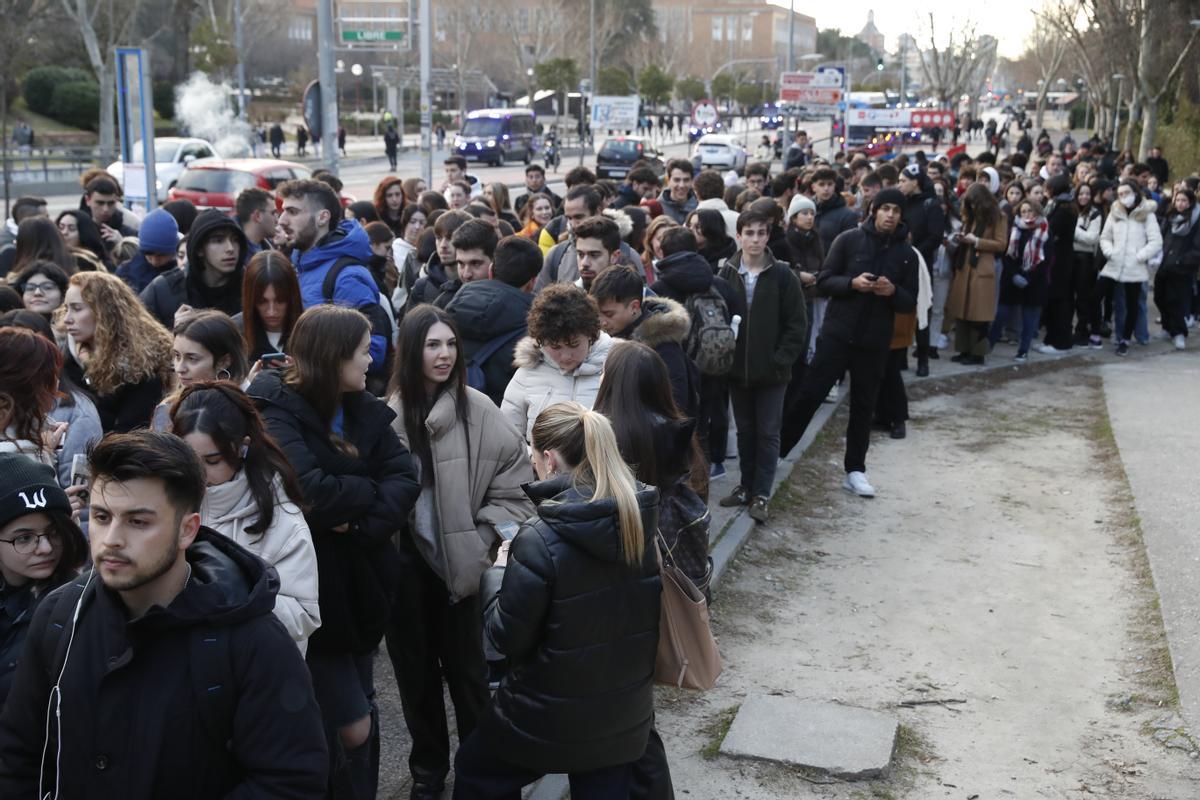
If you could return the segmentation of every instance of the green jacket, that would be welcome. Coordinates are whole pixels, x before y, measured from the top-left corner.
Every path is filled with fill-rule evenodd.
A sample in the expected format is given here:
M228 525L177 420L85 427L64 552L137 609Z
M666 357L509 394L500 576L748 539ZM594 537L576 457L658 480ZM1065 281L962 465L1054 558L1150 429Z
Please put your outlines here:
M808 321L803 291L797 279L786 263L776 261L768 250L765 255L769 263L757 280L752 305L746 305L746 289L739 271L742 253L739 249L720 269L719 275L728 282L748 309L739 329L733 366L728 377L731 382L744 386L769 386L789 383L794 362L803 355L808 336Z

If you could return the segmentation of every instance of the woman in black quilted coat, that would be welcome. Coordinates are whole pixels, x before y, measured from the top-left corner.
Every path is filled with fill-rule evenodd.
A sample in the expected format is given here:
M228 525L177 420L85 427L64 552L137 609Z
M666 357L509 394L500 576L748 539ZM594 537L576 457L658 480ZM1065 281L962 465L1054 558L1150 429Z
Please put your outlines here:
M509 660L510 668L477 727L459 749L456 760L454 799L519 798L521 788L548 773L568 773L574 798L628 797L633 763L644 753L653 720L653 677L658 638L661 584L652 538L657 522L658 491L637 484L621 455L607 418L576 403L560 403L543 410L532 427L532 461L540 480L525 487L538 511L501 550L495 565L480 579L486 637Z

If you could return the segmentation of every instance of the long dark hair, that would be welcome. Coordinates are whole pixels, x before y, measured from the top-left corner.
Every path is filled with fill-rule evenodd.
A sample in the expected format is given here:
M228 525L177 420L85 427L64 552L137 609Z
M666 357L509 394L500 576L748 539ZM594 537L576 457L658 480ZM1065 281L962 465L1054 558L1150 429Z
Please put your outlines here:
M663 360L653 349L639 342L625 341L614 345L605 361L603 378L593 407L611 420L621 454L643 483L666 488L688 467L668 462L669 453L658 452L659 441L654 434L654 418L658 417L670 422L683 422L686 418L677 406L670 389L669 373Z
M296 475L281 448L266 430L265 424L252 401L237 385L227 381L197 383L185 389L170 409L173 433L181 438L195 432L210 436L225 461L232 465L240 461L259 512L258 521L246 528L248 533L261 534L269 529L274 519L276 500L274 480L278 474L287 498L298 506L303 506L303 495ZM243 454L243 444L248 437L249 441Z
M423 483L432 477L432 456L425 421L442 392L453 392L457 415L465 426L469 413L469 403L467 397L466 367L459 331L453 317L434 305L422 304L405 314L400 326L396 358L388 394L397 397L403 404L403 420L410 450L420 458ZM451 328L455 341L456 358L449 378L432 397L427 394L423 374L423 364L425 341L430 329L439 322Z
M32 217L24 220L19 225L15 243L15 255L11 272L17 274L34 261L45 260L55 263L67 274L72 274L77 271L77 267L56 224L46 217Z
M41 597L75 578L89 556L89 546L82 531L70 515L59 511L45 511L58 535L61 550L58 561L51 575L44 579L33 582L33 593L35 597Z
M996 197L984 183L973 183L964 194L962 203L964 228L980 237L1000 219L1001 211Z
M108 268L112 267L111 259L106 244L101 236L99 228L91 217L83 211L71 209L60 213L56 220L56 224L61 222L63 216L70 216L75 220L79 238L80 248L88 251L103 263Z
M286 255L274 250L263 250L251 258L246 268L243 282L242 303L242 333L247 354L254 353L260 328L265 329L258 314L257 305L268 287L274 287L277 299L287 303L287 310L284 320L281 344L286 343L292 330L303 311L303 305L296 270Z
M357 310L335 305L325 304L314 306L303 313L294 326L289 346L293 362L284 381L311 405L327 428L331 425L342 399L341 384L341 370L343 363L353 357L363 337L371 332L370 323L366 316Z

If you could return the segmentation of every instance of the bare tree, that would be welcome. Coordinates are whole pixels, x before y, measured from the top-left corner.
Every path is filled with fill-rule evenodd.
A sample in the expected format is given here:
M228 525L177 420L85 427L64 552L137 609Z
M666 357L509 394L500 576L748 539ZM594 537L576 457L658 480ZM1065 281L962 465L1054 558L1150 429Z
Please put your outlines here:
M99 142L101 154L106 159L112 158L115 152L115 81L116 69L114 48L121 44L128 42L143 0L59 0L67 17L77 28L82 39L89 63L99 83L100 99L100 119Z
M1189 55L1200 36L1200 28L1193 28L1170 68L1170 49L1161 47L1161 38L1169 22L1164 3L1153 0L1139 0L1135 4L1139 18L1139 36L1141 44L1137 65L1134 71L1135 87L1141 96L1142 132L1136 158L1140 161L1145 159L1156 138L1159 104L1187 61Z
M495 0L491 7L496 11L497 31L502 33L506 42L504 48L511 56L513 68L519 82L524 85L531 104L536 88L536 81L531 69L537 64L557 56L565 49L564 33L567 28L560 21L565 11L563 0Z
M1068 41L1059 30L1040 15L1036 15L1034 27L1027 46L1028 52L1037 66L1039 77L1038 90L1035 106L1035 127L1039 130L1043 128L1043 121L1048 93L1063 64L1068 48Z
M1097 112L1096 128L1102 131L1111 129L1111 112L1115 106L1114 93L1115 89L1111 77L1119 65L1114 55L1129 44L1119 40L1126 31L1116 31L1117 41L1097 25L1088 24L1084 7L1087 0L1068 0L1061 3L1048 3L1037 13L1043 22L1053 27L1069 43L1067 59L1084 78L1088 95Z
M14 76L28 53L27 43L32 31L47 14L51 0L0 0L0 17L8 22L0 27L0 77L0 111L0 156L7 165L9 136L8 130L9 114L8 76ZM5 216L9 213L8 203L10 187L8 170L4 168L4 184Z
M951 31L945 45L938 46L934 13L928 14L928 49L922 54L921 65L927 89L933 93L943 107L950 107L972 84L974 75L981 66L979 57L985 50L976 31L976 24L968 22L960 29Z

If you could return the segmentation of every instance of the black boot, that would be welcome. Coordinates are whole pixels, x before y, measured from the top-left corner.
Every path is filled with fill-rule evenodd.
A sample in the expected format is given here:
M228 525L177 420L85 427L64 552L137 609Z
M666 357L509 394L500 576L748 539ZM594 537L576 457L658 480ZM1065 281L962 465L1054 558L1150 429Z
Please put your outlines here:
M916 373L916 377L925 377L929 375L929 369L928 358L924 357L918 358L918 363Z

